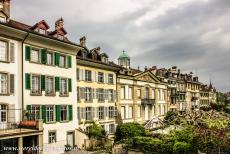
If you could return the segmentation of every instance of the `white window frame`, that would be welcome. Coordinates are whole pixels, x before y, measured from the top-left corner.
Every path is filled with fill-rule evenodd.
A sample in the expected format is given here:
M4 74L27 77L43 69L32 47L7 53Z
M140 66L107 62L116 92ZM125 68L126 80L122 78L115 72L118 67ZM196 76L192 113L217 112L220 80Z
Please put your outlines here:
M104 83L104 73L102 72L98 72L98 82L100 83Z
M110 84L114 84L113 77L114 79L114 75L112 74L108 74L108 83Z
M9 74L0 72L0 95L7 95L9 92Z
M8 106L5 104L0 104L0 123L3 122L7 122L8 114L7 110Z
M31 77L31 94L36 95L40 95L41 93L41 76L40 75L32 74ZM39 80L34 80L34 78L37 78Z
M93 112L92 113L93 108L91 107L85 107L85 120L92 120L93 118L93 114L92 116Z
M67 121L68 119L68 106L66 105L61 105L60 108L60 118L61 116L60 121ZM65 111L65 116L64 114Z
M41 118L41 106L39 105L32 105L31 107L31 111L32 117L29 117L33 120L36 120Z
M0 61L4 62L8 62L9 60L9 52L8 47L9 49L8 44L8 42L6 41L0 40Z
M91 82L92 80L92 71L90 70L85 70L85 81L87 81Z
M50 144L55 143L58 141L56 140L57 138L56 139L57 134L56 136L56 131L49 131L48 134L48 143Z
M68 79L66 78L60 78L60 92L59 90L60 96L68 96ZM63 82L64 80L65 82L66 83Z
M98 119L100 120L104 120L105 118L105 110L104 106L99 106L98 109Z
M52 57L54 57L52 52L47 52L47 65L53 65L54 58Z
M32 47L31 52L31 56L30 61L32 62L39 63L40 61L40 49ZM36 52L36 53L35 54L35 52ZM38 57L35 57L36 56Z
M53 105L47 105L46 108L46 117L48 124L50 122L54 122L55 120L55 106Z
M60 55L60 61L59 66L62 67L66 67L66 60L67 62L66 57L65 55ZM63 59L62 60L62 58L63 58Z
M46 76L45 79L45 85L46 83L45 89L46 95L54 95L55 88L54 87L55 83L54 82L54 77L50 76Z

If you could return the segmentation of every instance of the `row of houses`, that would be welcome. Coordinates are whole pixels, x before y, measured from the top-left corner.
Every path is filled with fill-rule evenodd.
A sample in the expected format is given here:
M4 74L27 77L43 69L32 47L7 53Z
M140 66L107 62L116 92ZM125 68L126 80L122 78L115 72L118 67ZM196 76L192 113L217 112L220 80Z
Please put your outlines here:
M151 123L151 127L157 127L162 119L169 110L184 112L204 106L208 106L212 102L216 102L215 89L210 83L209 87L199 82L198 78L191 73L187 74L182 73L175 66L169 69L153 67L142 70L131 68L131 59L124 50L119 57L117 63L111 62L108 55L98 47L89 50L86 44L86 37L82 37L79 42L73 42L68 39L67 32L64 27L64 20L61 18L56 21L54 29L50 28L46 21L43 20L31 26L11 19L10 16L10 0L1 0L0 3L0 147L1 153L8 151L22 154L24 150L19 147L43 147L43 149L32 151L35 153L59 153L63 152L66 145L73 147L76 146L83 148L84 144L83 139L79 133L86 132L89 127L88 121L95 121L103 127L108 135L112 135L115 131L117 123L136 122L145 125Z

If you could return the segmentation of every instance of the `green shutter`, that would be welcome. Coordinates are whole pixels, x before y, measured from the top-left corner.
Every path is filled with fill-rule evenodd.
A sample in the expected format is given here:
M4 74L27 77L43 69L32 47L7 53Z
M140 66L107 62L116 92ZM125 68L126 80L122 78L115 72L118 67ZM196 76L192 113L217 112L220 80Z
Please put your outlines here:
M45 89L45 75L41 75L41 90L44 91Z
M68 91L71 92L72 92L72 79L70 77L68 80Z
M31 74L27 73L25 75L25 88L28 90L30 90L30 84L31 86L30 81L30 75Z
M46 64L47 62L47 49L41 49L41 62L42 64Z
M43 123L46 123L46 105L42 105L42 115Z
M71 68L72 66L72 61L71 56L68 56L68 68Z
M68 112L69 116L68 114L69 121L73 120L73 116L72 105L68 105Z
M59 91L60 89L60 77L55 77L55 91Z
M30 120L31 117L28 116L31 114L31 105L27 105L26 109L28 114L27 115L28 120Z
M25 59L26 61L30 61L31 55L31 47L30 46L26 46L25 49Z
M56 110L56 122L60 122L61 115L60 111L61 113L61 109L60 105L57 105L55 106Z
M60 54L59 53L55 53L55 65L58 66L59 66L60 60Z

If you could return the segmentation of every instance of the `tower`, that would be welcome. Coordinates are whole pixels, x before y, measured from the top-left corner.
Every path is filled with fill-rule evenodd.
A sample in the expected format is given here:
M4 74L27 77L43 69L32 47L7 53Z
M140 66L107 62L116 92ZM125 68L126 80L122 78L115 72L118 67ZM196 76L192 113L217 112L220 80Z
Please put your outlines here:
M131 68L130 67L130 57L126 54L124 50L123 49L123 53L119 56L118 60L118 64L123 67L127 69Z

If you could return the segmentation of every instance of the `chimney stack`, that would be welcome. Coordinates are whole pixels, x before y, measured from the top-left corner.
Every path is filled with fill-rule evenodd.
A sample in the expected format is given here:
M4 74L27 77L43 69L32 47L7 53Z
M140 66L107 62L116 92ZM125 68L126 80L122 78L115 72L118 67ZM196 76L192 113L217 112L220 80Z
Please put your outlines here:
M0 8L2 10L3 10L7 17L8 20L10 17L10 0L0 0L0 3L2 3L2 8Z
M55 23L55 28L56 30L62 28L63 28L64 24L64 22L63 18L58 19Z
M86 46L86 37L84 36L80 38L80 45L84 47Z

